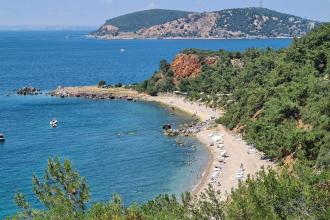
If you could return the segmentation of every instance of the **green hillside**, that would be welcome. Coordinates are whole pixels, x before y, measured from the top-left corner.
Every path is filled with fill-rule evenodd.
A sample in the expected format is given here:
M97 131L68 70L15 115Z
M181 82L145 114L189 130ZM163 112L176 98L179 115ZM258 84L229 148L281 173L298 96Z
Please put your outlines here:
M182 52L188 54L193 53L198 55L203 66L202 71L197 78L184 78L176 89L172 82L173 71L169 68L161 68L152 78L140 85L150 93L161 92L178 89L188 93L190 99L204 101L210 105L226 109L226 114L218 121L231 129L237 128L251 144L255 144L258 149L266 153L269 157L280 159L289 155L320 167L330 167L330 83L329 79L330 69L330 24L314 29L314 30L300 39L294 39L293 43L289 48L276 51L271 49L264 50L254 49L249 49L243 53L222 51L211 51L187 50ZM207 65L205 61L209 56L218 57L216 65ZM232 60L239 61L243 66L233 65ZM161 66L166 66L163 61Z
M265 8L260 8L252 7L250 8L245 8L229 9L218 11L219 17L217 21L217 27L226 27L226 30L235 32L238 31L245 33L252 36L256 34L269 37L273 37L283 33L287 34L289 36L294 36L301 35L302 32L306 33L312 28L310 24L313 22L315 26L319 25L320 23L292 15L279 12ZM259 25L259 28L256 29L256 21Z
M106 21L106 24L109 24L115 26L121 31L134 32L142 28L147 28L156 25L164 23L184 17L190 13L190 12L174 10L156 9L152 9L150 10L146 10L132 13L113 18Z

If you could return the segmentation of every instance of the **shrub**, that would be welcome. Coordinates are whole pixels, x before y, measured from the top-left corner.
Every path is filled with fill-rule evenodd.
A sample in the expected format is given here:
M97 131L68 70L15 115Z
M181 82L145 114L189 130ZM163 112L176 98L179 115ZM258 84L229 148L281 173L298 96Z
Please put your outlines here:
M102 88L106 85L106 81L102 80L100 80L98 84L98 88Z

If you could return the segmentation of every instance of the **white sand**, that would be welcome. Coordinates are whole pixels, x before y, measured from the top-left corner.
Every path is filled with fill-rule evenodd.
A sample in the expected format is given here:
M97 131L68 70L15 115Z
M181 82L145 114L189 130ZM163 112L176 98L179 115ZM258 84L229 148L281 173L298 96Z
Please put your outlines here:
M248 174L252 175L259 171L262 166L274 166L271 162L260 159L261 153L257 152L249 155L249 146L236 134L227 130L223 125L218 125L217 127L209 130L203 130L195 136L208 148L210 159L201 179L199 184L193 189L193 194L197 195L208 187L210 177L220 157L220 150L215 146L209 146L213 142L212 137L208 136L212 133L223 135L222 140L223 140L224 148L228 155L225 159L225 163L223 164L219 175L212 184L215 190L220 190L224 200L231 191L231 189L237 187L238 181L236 178L236 174L240 168L241 164L243 164L244 173L243 176L243 180L246 179ZM224 113L219 110L215 110L207 107L201 103L186 101L183 97L171 95L161 95L154 97L147 97L147 101L155 101L173 107L180 109L191 114L196 114L203 122L214 117L218 118Z

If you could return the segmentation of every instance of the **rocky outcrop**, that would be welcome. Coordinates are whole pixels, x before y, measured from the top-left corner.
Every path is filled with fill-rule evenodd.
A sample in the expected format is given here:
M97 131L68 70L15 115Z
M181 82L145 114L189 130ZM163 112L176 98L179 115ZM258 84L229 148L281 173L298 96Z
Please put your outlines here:
M176 85L179 83L182 78L190 77L194 77L198 76L201 71L201 64L199 56L194 54L187 54L179 53L172 62L171 67L174 73L173 79L173 83Z
M71 97L78 97L90 99L123 99L129 101L136 101L137 99L141 99L145 96L144 95L133 90L124 88L99 88L95 86L87 86L83 87L60 87L48 93L47 94L47 95L60 97L62 98Z
M149 28L140 30L136 33L144 38L165 38L169 37L188 38L193 36L197 38L210 38L211 36L212 30L215 25L218 18L218 14L214 12L208 13L194 13L190 14L186 17L182 18L159 25L153 26Z
M165 124L162 126L163 130L168 130L172 128L173 127L169 124Z
M215 123L215 119L213 118L203 122L192 121L191 123L185 124L180 125L180 128L176 129L169 127L163 128L163 133L168 136L193 136L198 133L202 130L211 128Z
M114 37L118 35L119 33L119 29L117 27L110 25L106 24L106 25L101 26L97 31L99 35L108 35Z
M19 95L36 95L41 94L40 89L33 87L24 87L19 89L15 92Z

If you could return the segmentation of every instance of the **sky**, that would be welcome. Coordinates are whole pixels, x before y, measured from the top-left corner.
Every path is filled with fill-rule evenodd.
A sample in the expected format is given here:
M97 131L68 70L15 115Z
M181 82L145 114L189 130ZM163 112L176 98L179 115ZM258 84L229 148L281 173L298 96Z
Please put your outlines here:
M0 0L0 26L56 26L60 25L89 26L98 26L104 23L106 19L132 12L147 9L158 8L182 10L199 12L220 10L229 8L258 7L260 4L260 0ZM330 21L330 0L263 0L263 7L319 21Z

